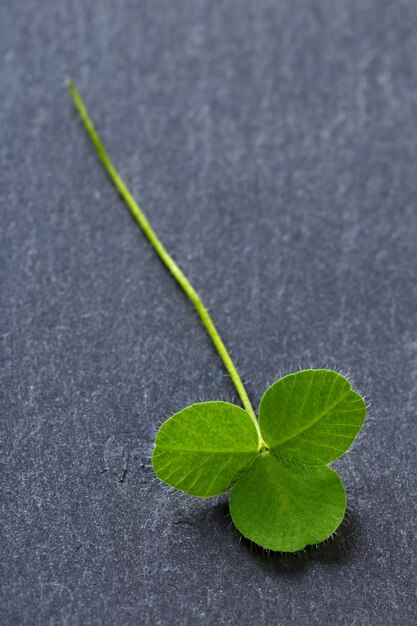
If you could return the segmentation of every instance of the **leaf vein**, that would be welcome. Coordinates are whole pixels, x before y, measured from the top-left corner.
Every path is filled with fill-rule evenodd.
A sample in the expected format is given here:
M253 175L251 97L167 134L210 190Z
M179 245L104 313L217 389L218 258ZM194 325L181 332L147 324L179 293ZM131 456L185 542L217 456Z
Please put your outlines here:
M343 397L341 397L321 414L313 421L305 427L300 429L289 437L278 442L277 445L280 446L285 443L295 438L299 435L313 426L325 416L332 411L333 407L337 406L341 402L342 402L344 398L350 392L350 388Z

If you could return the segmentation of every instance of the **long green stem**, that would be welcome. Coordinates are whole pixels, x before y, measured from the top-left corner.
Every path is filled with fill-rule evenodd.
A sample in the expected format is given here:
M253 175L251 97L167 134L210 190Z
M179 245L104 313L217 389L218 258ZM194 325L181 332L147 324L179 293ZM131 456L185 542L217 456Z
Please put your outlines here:
M212 319L200 297L182 271L167 251L155 233L148 220L111 161L95 128L80 94L72 81L67 79L66 83L73 100L93 144L109 176L121 195L141 229L161 260L171 273L194 305L226 368L230 375L243 404L246 410L254 421L258 434L261 448L265 446L254 411L245 388L238 372L214 324Z

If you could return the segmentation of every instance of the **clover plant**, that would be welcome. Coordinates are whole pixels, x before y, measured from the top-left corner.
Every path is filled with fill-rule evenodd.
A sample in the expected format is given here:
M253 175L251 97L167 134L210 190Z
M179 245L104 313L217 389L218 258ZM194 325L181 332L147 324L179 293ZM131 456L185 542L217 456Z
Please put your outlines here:
M365 418L366 406L362 397L352 389L349 381L338 372L326 369L309 369L287 375L270 386L261 399L257 418L239 374L201 298L163 245L112 163L90 118L85 105L74 83L67 80L67 85L81 118L109 176L157 254L195 306L235 386L243 407L220 401L200 402L184 408L166 421L158 431L152 458L153 468L159 479L182 492L204 498L216 496L230 490L230 511L233 522L242 535L260 546L274 551L295 552L310 544L318 544L333 534L343 520L346 507L345 489L337 473L328 465L348 450L361 428Z

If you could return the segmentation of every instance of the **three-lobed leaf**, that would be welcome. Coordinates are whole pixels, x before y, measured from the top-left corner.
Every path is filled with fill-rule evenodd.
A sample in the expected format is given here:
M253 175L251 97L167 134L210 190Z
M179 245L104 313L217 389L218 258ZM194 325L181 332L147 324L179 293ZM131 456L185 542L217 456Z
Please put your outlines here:
M348 380L336 372L329 370L305 370L284 377L272 385L262 397L259 410L259 426L264 442L260 441L256 427L250 415L238 406L223 402L209 402L191 405L165 422L158 432L152 461L157 476L170 485L190 494L205 497L217 495L231 488L230 509L233 523L245 537L268 549L291 552L325 540L336 530L344 517L346 500L344 488L338 474L326 465L346 452L359 432L365 418L366 406L361 396L352 390Z
M349 382L336 373L319 370L302 372L286 377L267 390L261 402L258 424L239 375L222 341L206 308L188 280L164 247L111 161L75 85L67 80L68 87L89 135L110 177L124 199L132 214L162 261L194 304L237 389L243 404L250 412L226 403L203 403L188 407L163 424L157 435L152 462L157 475L168 484L193 495L206 497L219 494L233 486L230 505L233 521L245 536L265 547L276 550L295 551L307 544L320 542L331 534L343 517L345 509L345 496L343 486L336 473L325 465L346 451L359 431L365 416L365 405L362 399L350 389Z

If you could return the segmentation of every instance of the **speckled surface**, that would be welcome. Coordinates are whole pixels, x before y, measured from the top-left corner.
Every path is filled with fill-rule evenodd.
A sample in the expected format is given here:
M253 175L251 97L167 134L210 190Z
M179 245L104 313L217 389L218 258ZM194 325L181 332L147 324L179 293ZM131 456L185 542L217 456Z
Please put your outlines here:
M412 625L415 621L417 334L417 4L411 0L296 0L292 2L236 0L67 1L23 2L3 0L0 6L0 212L1 340L0 397L1 449L1 623L7 625L147 624ZM278 376L301 367L328 365L349 373L373 405L365 431L351 452L335 464L348 489L348 515L333 540L295 556L267 555L240 538L230 523L226 498L206 502L171 493L155 480L150 464L153 437L162 420L189 403L204 399L237 401L234 390L194 311L152 252L104 174L78 120L63 84L66 74L76 79L114 160L169 249L203 295L256 403L268 384Z

